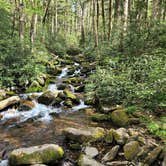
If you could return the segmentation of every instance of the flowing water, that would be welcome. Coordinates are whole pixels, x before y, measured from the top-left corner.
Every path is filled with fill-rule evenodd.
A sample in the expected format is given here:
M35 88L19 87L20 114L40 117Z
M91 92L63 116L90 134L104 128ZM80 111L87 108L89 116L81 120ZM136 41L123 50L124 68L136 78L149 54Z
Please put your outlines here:
M35 107L29 111L18 111L17 108L10 108L0 113L2 117L0 121L0 157L4 160L0 161L0 166L7 166L7 162L8 156L11 150L21 147L25 147L43 144L48 143L56 143L64 147L64 137L62 133L62 130L67 127L83 127L93 125L89 120L87 116L82 109L88 107L84 102L82 94L75 94L80 96L80 104L69 108L63 107L63 102L61 107L58 108L41 104L38 103L36 99L33 100ZM48 85L48 91L58 91L57 84L60 84L63 80L63 79L68 77L68 70L66 66L62 71L60 75L55 79L55 83ZM42 92L40 93L36 93L20 94L20 96L24 101L30 96L41 96ZM78 75L81 73L81 69L80 64L76 63L75 62L75 66L77 66L77 70L73 73ZM70 162L65 161L62 165L64 166L71 165ZM74 91L74 85L68 85L73 93Z

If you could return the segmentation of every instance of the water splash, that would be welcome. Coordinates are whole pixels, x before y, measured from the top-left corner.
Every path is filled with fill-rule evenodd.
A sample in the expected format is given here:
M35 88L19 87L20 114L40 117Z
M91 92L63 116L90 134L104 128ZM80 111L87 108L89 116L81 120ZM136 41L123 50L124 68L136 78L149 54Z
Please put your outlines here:
M67 66L66 68L62 69L62 71L60 75L57 77L60 79L66 76L67 76L68 70Z
M8 166L8 160L3 160L1 161L0 162L0 166Z
M80 104L76 106L72 107L73 112L74 111L77 111L81 109L88 108L89 106L85 104L83 100L80 100Z

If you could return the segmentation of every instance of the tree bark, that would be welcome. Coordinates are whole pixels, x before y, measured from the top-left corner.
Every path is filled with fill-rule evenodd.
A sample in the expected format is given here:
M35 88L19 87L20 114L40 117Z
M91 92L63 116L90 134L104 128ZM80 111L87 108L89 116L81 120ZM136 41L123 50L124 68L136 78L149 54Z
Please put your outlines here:
M8 107L9 106L17 103L20 102L20 98L17 96L13 96L9 98L4 100L0 101L0 111Z
M101 0L102 12L102 16L103 30L103 37L105 40L106 36L106 32L105 21L105 9L104 0Z
M108 33L108 39L110 39L112 28L112 0L109 0L109 20Z

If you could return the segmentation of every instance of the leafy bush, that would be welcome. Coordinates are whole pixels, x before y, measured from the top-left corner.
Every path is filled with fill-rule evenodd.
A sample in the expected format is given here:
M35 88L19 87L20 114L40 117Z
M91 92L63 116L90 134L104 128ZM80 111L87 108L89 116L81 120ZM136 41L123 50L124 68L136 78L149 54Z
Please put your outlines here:
M100 99L105 99L106 104L122 104L128 106L136 106L144 108L151 110L159 109L160 105L164 105L166 99L166 95L165 62L166 57L165 55L166 49L163 47L166 42L164 35L165 30L161 24L161 29L155 25L146 32L145 29L140 30L140 31L136 29L136 34L132 31L127 34L123 41L124 45L124 51L120 51L118 47L113 48L111 44L109 49L109 43L104 43L103 46L99 47L100 57L97 68L96 73L90 76L86 88L87 92L91 91L95 91L95 95ZM130 36L132 34L135 36Z

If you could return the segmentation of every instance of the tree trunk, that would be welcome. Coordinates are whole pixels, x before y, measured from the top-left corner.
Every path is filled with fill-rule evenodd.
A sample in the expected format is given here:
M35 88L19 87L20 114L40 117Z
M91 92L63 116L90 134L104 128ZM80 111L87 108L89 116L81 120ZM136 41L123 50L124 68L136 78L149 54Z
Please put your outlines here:
M25 25L25 20L24 5L23 0L20 0L19 3L19 36L21 41L23 41L24 37L24 33L25 29L24 31Z
M38 16L36 13L32 15L31 24L30 37L31 45L33 50L33 47L36 35L37 31L37 24Z
M109 0L109 20L108 33L108 39L110 39L112 28L112 0Z
M106 36L106 32L105 21L105 9L104 0L101 0L102 12L102 16L103 30L103 37L105 40Z
M93 20L94 31L95 35L94 33L95 37L95 47L98 47L98 34L97 21L97 5L96 0L93 0L93 13L94 11Z
M17 96L13 96L4 100L0 101L0 111L8 107L9 106L17 103L20 102L20 98Z

